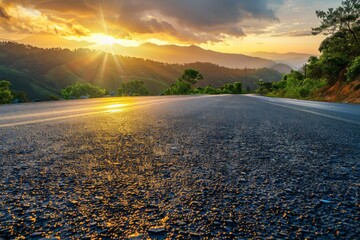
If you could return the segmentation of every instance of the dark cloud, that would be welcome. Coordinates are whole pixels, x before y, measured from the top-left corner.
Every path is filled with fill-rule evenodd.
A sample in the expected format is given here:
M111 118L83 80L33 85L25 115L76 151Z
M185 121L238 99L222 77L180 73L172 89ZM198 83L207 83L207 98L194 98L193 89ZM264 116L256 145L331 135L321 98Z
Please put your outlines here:
M166 16L174 18L185 25L196 27L205 27L219 25L224 25L236 23L246 18L251 17L267 20L277 20L273 10L270 9L266 0L258 0L254 1L244 0L183 0L149 0L145 1L141 0L122 0L111 2L109 0L107 5L113 7L113 9L121 10L124 15L142 15L144 12L154 10L159 12Z
M174 27L169 23L164 21L159 21L153 18L152 19L145 22L145 25L148 30L144 31L147 32L157 32L168 33L172 34L176 33L176 31Z
M75 21L92 31L100 31L102 22L98 20L100 12L104 20L109 25L108 30L113 34L118 33L124 35L125 32L137 34L149 34L164 33L181 41L198 42L221 41L227 36L240 37L245 36L242 26L242 22L249 19L262 20L263 28L272 22L278 21L273 9L283 4L285 0L170 0L58 0L3 0L3 4L12 5L19 4L37 9L50 15L55 15L62 17L67 14ZM0 9L0 16L5 16Z
M94 9L87 4L85 0L31 0L2 0L3 5L19 5L29 7L33 7L39 10L50 10L59 12L64 13L68 13L70 12L75 13L79 13L94 12Z
M241 37L246 35L240 25L244 20L251 19L263 20L264 27L271 22L278 21L274 11L270 8L270 1L262 0L253 1L243 0L180 0L149 0L145 1L141 0L121 0L119 1L105 1L102 7L106 13L118 15L118 24L124 24L128 27L129 31L141 33L155 33L160 28L152 28L148 20L144 19L145 16L154 14L160 19L152 18L158 21L162 18L166 20L167 29L171 29L170 33L180 39L192 42L222 41L227 36ZM283 4L283 0L272 0L271 5L274 6ZM88 1L89 5L93 4ZM163 25L166 23L162 20Z
M6 19L6 20L10 19L10 17L6 11L5 8L4 8L0 6L0 18Z
M120 15L122 22L131 21L134 19L139 19L150 12L155 12L163 16L174 20L182 27L191 28L197 31L210 32L214 29L222 31L222 33L237 36L243 31L238 28L235 32L233 25L240 24L245 19L251 18L272 21L278 21L273 10L269 8L268 1L262 0L253 1L243 0L180 0L149 0L145 1L141 0L121 0L119 1L108 1L103 6L109 12L116 12ZM137 23L146 25L146 21ZM278 3L284 2L279 0Z

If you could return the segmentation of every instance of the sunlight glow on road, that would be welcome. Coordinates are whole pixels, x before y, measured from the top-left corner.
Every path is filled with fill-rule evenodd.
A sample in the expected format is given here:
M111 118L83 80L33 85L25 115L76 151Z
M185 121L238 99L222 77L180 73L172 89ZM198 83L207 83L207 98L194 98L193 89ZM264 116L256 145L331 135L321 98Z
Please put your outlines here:
M12 112L8 114L0 112L0 128L14 127L15 126L39 123L54 121L64 121L73 118L81 118L87 116L100 114L107 114L122 113L126 111L130 111L137 108L148 107L158 104L169 103L175 101L183 101L192 99L187 97L169 97L165 98L155 97L115 97L113 98L91 99L53 102L23 105L19 105L15 108L26 108L20 110L16 113ZM196 98L208 98L213 96L199 96ZM33 109L29 108L29 105L33 106ZM41 106L40 110L37 106Z
M121 112L123 111L123 107L124 108L130 105L131 104L113 104L109 105L102 107L109 110L105 111L111 113Z

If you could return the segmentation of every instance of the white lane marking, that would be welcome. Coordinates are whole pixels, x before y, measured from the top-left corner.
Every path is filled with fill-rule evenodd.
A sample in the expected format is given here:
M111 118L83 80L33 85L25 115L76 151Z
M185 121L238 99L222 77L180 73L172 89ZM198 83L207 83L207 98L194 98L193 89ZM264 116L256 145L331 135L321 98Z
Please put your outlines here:
M256 98L256 97L254 98L264 103L287 108L300 111L309 113L325 117L336 120L341 121L348 123L354 124L358 126L360 126L360 122L351 120L344 118L339 117L323 113L316 112L311 110L302 109L297 107L294 107L282 104L272 102L275 100L271 101L267 101L266 99L260 98Z
M351 104L339 103L328 102L324 102L305 100L292 99L284 98L276 98L268 97L253 95L248 95L251 97L277 103L280 103L296 105L304 107L308 107L312 108L317 109L328 111L344 113L354 115L359 115L360 117L360 105ZM351 109L348 108L351 106ZM356 105L356 110L355 108Z

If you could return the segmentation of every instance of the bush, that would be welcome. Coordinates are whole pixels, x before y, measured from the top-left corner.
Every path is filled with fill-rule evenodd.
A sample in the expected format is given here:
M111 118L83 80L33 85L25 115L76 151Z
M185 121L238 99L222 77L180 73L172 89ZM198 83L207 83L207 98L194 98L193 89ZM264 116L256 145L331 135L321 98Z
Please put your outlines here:
M178 80L161 94L166 95L183 95L190 94L191 92L192 85L190 83L182 81L183 80L178 79Z
M87 96L91 98L101 97L105 95L106 93L106 89L103 89L98 86L88 83L79 83L78 81L78 83L71 85L66 88L61 90L61 93L64 98L64 99L77 98L77 100L81 96Z
M118 95L121 96L145 96L149 95L149 90L144 86L144 82L135 80L134 81L126 82L127 83L122 83L120 88L118 90Z
M4 80L0 80L0 104L2 104L11 103L11 102L13 98L10 88L11 83L8 81Z
M215 88L210 85L206 86L204 89L204 93L207 94L218 94L222 93L221 90L219 90Z
M48 98L52 101L57 101L61 99L57 96L53 94L49 94L51 95L48 95Z
M356 80L357 77L360 77L360 56L357 57L353 60L355 61L352 61L348 69L347 70L346 76L348 81L351 81Z
M242 83L240 82L235 82L234 84L230 83L226 84L222 87L221 88L222 93L227 94L241 94L242 92Z
M304 79L300 75L296 73L296 74L291 73L286 75L285 75L281 81L273 83L272 86L270 95L273 96L285 97L294 98L306 98L311 97L312 93L325 86L327 81L321 79L317 80L312 79L308 78Z
M242 92L242 83L240 82L235 82L234 85L234 89L233 93L236 94L241 94Z
M12 90L11 93L13 97L13 102L18 103L23 103L29 101L27 96L25 92L20 91L16 91Z
M306 87L301 87L299 90L299 95L302 99L303 98L309 97L310 93L310 89L304 88Z
M199 87L192 90L191 89L191 93L196 94L241 94L242 92L242 85L240 82L239 82L232 83L228 83L219 88L215 88L210 85L206 86L205 88Z

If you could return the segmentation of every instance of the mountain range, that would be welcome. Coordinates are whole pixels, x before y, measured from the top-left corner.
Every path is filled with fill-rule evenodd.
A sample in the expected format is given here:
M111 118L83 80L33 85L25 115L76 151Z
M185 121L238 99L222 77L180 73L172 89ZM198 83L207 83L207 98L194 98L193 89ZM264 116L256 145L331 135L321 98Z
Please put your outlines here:
M276 53L260 52L241 54L235 53L237 54L223 53L204 49L197 46L158 45L149 43L146 43L136 47L126 47L119 44L107 45L95 45L85 41L80 42L66 39L55 35L42 33L31 35L23 39L17 41L17 42L31 45L43 48L52 48L60 46L71 49L85 48L100 49L108 52L126 56L142 58L167 63L173 63L180 64L198 62L208 62L222 66L232 68L261 68L265 67L270 68L274 65L279 63L284 64L289 66L284 73L288 72L292 69L298 69L306 63L311 54L297 53Z
M314 56L314 54L296 53L293 52L285 53L265 52L256 52L252 53L247 53L252 56L266 59L270 59L278 63L286 64L295 70L299 69L306 63L310 56Z
M124 47L120 45L114 45L113 50L117 53L127 56L138 57L168 63L179 63L181 64L195 62L208 62L222 66L232 68L237 68L241 69L246 68L258 68L271 67L277 63L273 61L257 57L253 57L241 54L233 54L216 52L211 50L206 50L194 45L188 46L164 45L159 45L148 43L136 47Z
M243 69L237 69L224 67L211 63L203 63L199 62L182 64L170 64L139 58L123 56L87 49L81 49L73 50L56 48L50 49L44 49L12 42L0 42L0 79L6 80L10 81L14 90L26 92L30 99L37 98L43 100L49 99L52 96L59 96L60 90L68 86L77 82L88 82L98 85L111 91L115 91L120 87L121 83L132 80L139 80L143 81L152 94L158 95L165 89L175 82L185 69L191 68L200 71L204 77L204 80L200 81L197 86L205 86L210 84L215 87L219 87L227 83L231 83L239 81L243 83L245 87L255 88L257 82L261 79L265 82L273 82L281 79L282 74L276 70L265 68L255 69L251 68Z
M62 47L60 48L76 49L81 48L87 48L91 46L91 44L85 41L78 41L70 40L60 37L56 35L45 33L40 33L36 34L30 35L22 39L16 41L16 42L24 44L28 44L34 46L42 48L56 48L60 46Z

